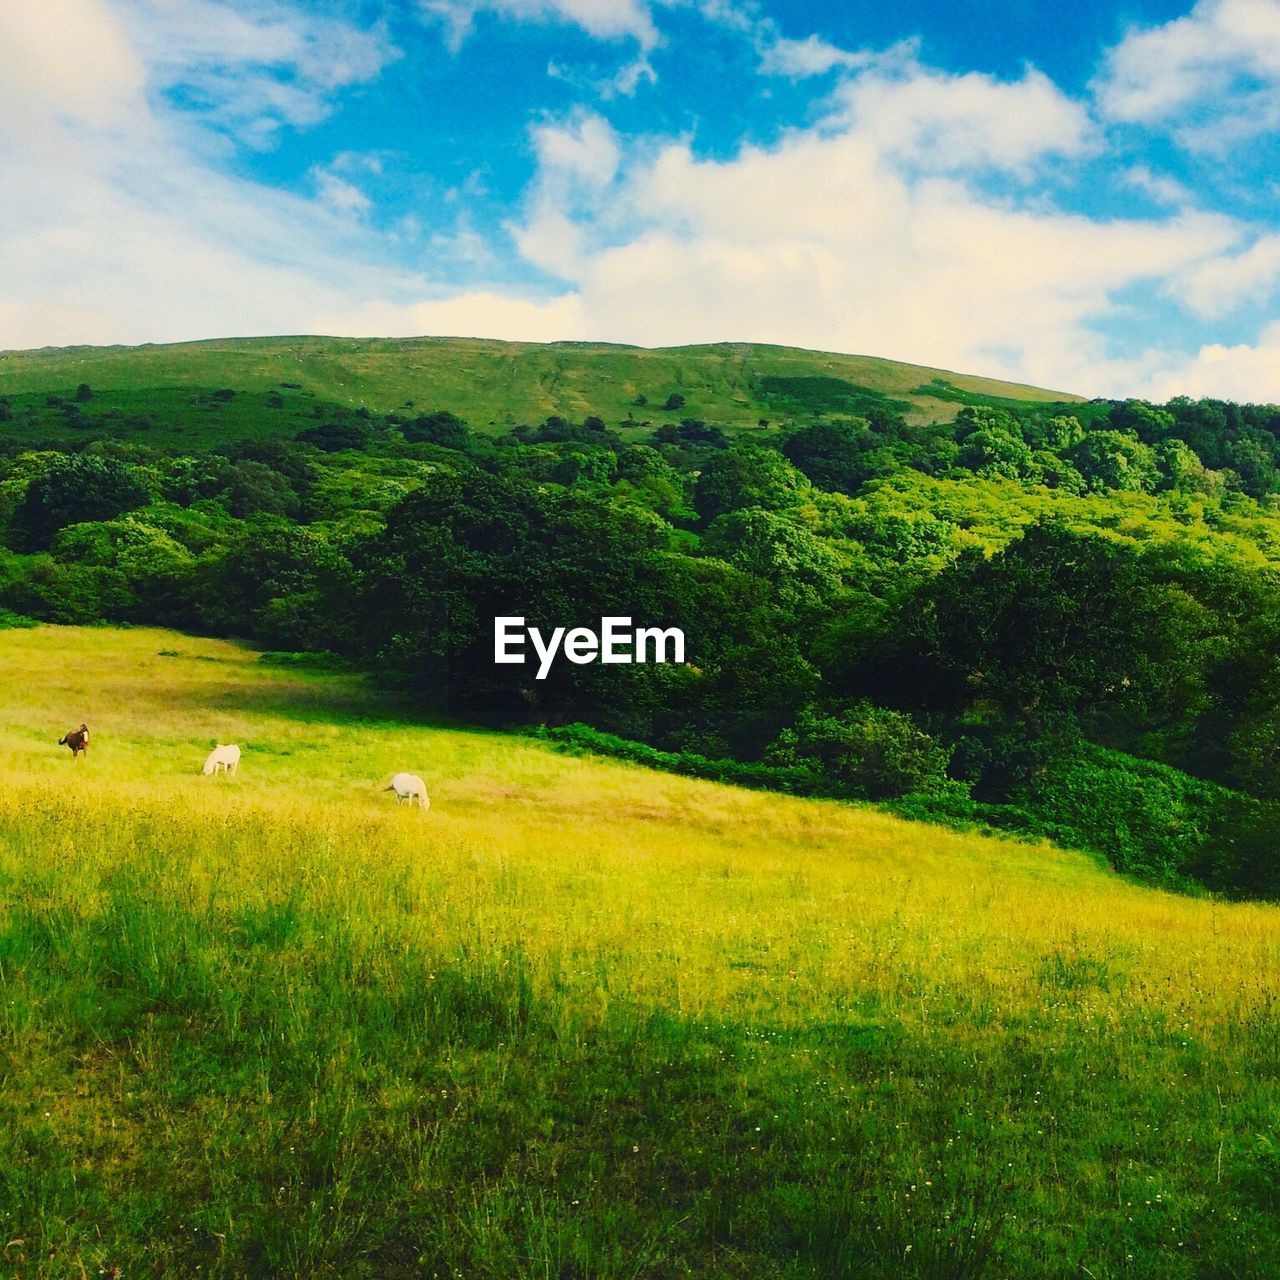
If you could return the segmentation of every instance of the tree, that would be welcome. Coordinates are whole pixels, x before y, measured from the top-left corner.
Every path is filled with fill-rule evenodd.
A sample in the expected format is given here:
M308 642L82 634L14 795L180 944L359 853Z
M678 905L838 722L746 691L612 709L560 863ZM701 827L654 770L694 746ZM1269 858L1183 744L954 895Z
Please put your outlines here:
M1216 486L1211 475L1195 452L1181 439L1169 438L1155 446L1155 455L1160 474L1157 488L1163 491L1170 490L1184 494L1211 493L1220 486L1220 481Z
M109 520L147 503L150 497L149 488L135 468L117 460L88 454L58 455L30 481L14 516L14 526L24 547L33 551L45 548L58 530L68 525L88 521Z
M1202 656L1197 647L1205 613L1186 593L1153 580L1134 551L1093 535L1077 534L1058 522L1042 521L989 560L979 551L967 552L920 591L903 614L900 662L893 673L902 697L912 705L963 709L978 705L994 706L1005 723L1025 726L1031 738L1073 733L1082 725L1105 725L1181 707L1193 700Z
M695 486L694 505L702 521L708 523L720 516L747 507L761 507L775 511L794 506L802 497L806 483L803 475L775 451L751 446L737 446L714 455L702 469Z
M371 437L371 429L365 422L354 420L332 419L303 430L294 437L300 442L313 445L325 452L336 452L365 449Z
M1083 426L1075 416L1059 415L1050 419L1044 426L1046 448L1059 453L1064 453L1077 445L1084 439L1085 433Z
M822 422L800 429L789 436L782 445L782 454L819 488L829 491L855 494L870 474L864 460L868 452L883 442L871 430L865 419L853 419L834 423Z
M1032 467L1032 452L1021 436L996 427L984 427L966 434L958 460L960 465L983 476L1017 479L1029 474Z
M957 440L962 441L976 431L998 431L1010 436L1021 438L1022 432L1017 419L1007 410L1001 408L981 405L965 405L956 415L954 433Z
M256 515L297 516L301 510L299 497L286 476L263 462L249 459L240 462L228 463L219 473L217 499L232 516L243 519Z
M706 549L730 563L771 583L777 597L784 605L794 606L830 598L840 589L842 561L832 546L790 517L759 508L746 508L721 517L712 524L704 539Z
M1116 431L1132 434L1147 443L1153 443L1164 438L1175 425L1175 415L1167 410L1158 408L1142 400L1130 399L1112 406L1108 414L1108 422Z
M202 624L222 633L244 635L273 646L291 649L349 648L354 624L350 604L355 592L350 563L342 549L313 529L279 525L248 530L226 553L203 563L198 570L195 592Z
M683 407L685 403L685 397L678 393L672 393L667 398L664 404L663 408L668 411L674 411Z
M1276 468L1276 440L1268 434L1259 430L1247 429L1225 444L1225 464L1239 475L1244 492L1256 498L1280 489L1280 476Z
M1158 484L1160 475L1154 450L1133 435L1104 429L1089 432L1083 440L1069 451L1070 460L1093 490L1113 490L1137 492L1152 492Z
M94 394L89 384L82 383L77 386L74 396L75 401L82 403L88 402L93 399Z
M466 450L473 440L467 423L448 410L437 410L429 414L423 415L402 425L401 429L406 440L412 443L428 443L456 450Z

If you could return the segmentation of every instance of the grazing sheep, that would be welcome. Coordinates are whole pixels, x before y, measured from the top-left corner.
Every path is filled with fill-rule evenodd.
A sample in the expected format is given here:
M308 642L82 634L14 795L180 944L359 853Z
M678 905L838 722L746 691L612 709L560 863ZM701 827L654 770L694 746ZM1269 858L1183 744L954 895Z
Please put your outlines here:
M407 800L411 806L416 798L421 810L429 808L430 803L424 782L420 777L406 772L401 772L394 775L389 786L383 790L395 792L397 804Z
M87 752L89 741L89 732L86 724L82 724L79 730L70 731L59 740L59 745L67 745L72 751L74 760L78 760L80 752Z
M240 748L234 744L217 745L207 758L202 771L205 776L213 775L222 770L233 777L236 773L241 754Z

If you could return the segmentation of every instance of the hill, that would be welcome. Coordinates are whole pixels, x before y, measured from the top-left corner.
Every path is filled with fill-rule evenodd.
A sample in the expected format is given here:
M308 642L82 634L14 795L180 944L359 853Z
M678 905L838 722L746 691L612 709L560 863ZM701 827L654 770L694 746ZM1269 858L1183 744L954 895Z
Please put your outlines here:
M127 411L165 412L206 424L205 403L193 411L191 393L230 388L255 396L279 394L286 410L308 410L313 399L386 413L414 404L420 411L448 408L482 431L557 415L576 420L594 413L613 425L631 419L656 422L686 416L743 428L820 412L864 414L869 408L886 407L918 421L949 421L964 403L1076 401L1076 396L882 359L750 344L723 344L654 350L592 343L531 344L455 338L369 339L281 337L125 347L83 347L0 353L0 395L71 395L81 382L110 395L102 403ZM662 410L672 395L684 397L678 412Z
M525 739L410 723L356 677L295 670L233 645L163 631L50 628L0 631L0 1214L5 1275L728 1277L1267 1276L1277 1252L1277 1018L1272 980L1280 910L1178 897L1125 882L1080 853L917 826L866 808L753 793L551 752ZM432 792L430 813L399 809L378 788L400 767L421 770ZM245 758L234 781L197 774L213 741L239 741ZM56 737L84 717L94 731L89 755L75 765Z

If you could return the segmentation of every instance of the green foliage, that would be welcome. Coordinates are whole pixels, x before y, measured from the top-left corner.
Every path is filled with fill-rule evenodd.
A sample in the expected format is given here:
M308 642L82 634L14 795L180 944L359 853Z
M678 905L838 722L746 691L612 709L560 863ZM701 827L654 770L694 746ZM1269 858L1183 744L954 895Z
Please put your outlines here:
M762 400L773 408L811 414L847 414L864 417L876 411L893 415L907 412L912 408L909 401L893 398L871 387L858 385L844 379L827 375L794 376L768 375L760 379L759 389Z
M629 761L646 767L708 780L805 796L837 795L841 789L820 771L805 764L767 763L749 763L730 758L711 758L688 751L666 751L595 729L586 724L575 723L561 726L540 726L532 733L539 738L573 754L587 752Z
M1068 451L1070 460L1092 489L1149 492L1156 488L1161 476L1154 450L1140 441L1135 435L1109 430L1095 430Z
M766 756L767 762L788 766L806 766L847 785L853 794L876 801L929 791L944 785L949 752L920 729L904 714L863 702L846 709L823 711L809 705L798 714L794 727L784 730Z
M403 423L401 429L407 441L415 443L428 443L451 449L464 450L471 446L472 438L467 423L448 410L438 410L432 413L419 416L411 421Z
M903 647L908 660L903 692L939 705L966 706L975 700L995 702L1004 716L1038 726L1068 727L1096 717L1109 704L1155 703L1168 672L1151 652L1164 632L1159 600L1153 599L1136 556L1100 538L1078 536L1059 523L1034 525L1023 538L988 560L981 552L967 552L926 587L905 613Z
M996 427L975 429L965 436L958 460L959 464L984 476L996 476L1015 479L1031 474L1033 461L1032 451L1020 436Z
M1211 846L1246 823L1255 807L1242 795L1157 764L1088 746L1075 753L1054 753L1018 799L1054 828L1058 838L1075 846L1098 850L1122 871L1184 889L1194 872L1201 872ZM1272 856L1269 889L1280 885L1280 865Z
M294 437L299 441L312 445L326 452L335 452L364 449L369 443L372 433L367 423L354 419L333 419L302 430Z
M735 511L714 521L704 539L704 548L739 568L771 583L779 601L788 607L828 599L840 589L842 562L836 551L792 517L776 514L759 506Z
M84 454L57 456L31 479L12 520L23 548L37 550L48 546L55 533L65 526L86 521L108 520L145 504L151 495L138 469L113 459Z
M794 432L783 442L782 454L816 486L827 491L854 494L874 471L866 462L866 455L881 441L872 433L866 419L839 422L820 422Z
M773 510L783 510L796 504L804 494L805 478L776 451L755 447L735 447L712 456L704 466L696 481L694 493L694 505L703 522L709 523L719 517L747 507L761 507Z

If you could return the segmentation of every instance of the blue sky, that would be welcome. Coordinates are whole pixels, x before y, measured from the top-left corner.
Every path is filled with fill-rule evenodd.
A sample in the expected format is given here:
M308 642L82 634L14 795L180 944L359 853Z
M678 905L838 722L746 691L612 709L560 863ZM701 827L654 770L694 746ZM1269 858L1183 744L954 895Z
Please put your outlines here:
M1094 394L1206 394L1280 401L1280 0L1060 5L1020 0L881 4L707 0L48 0L0 7L0 347L150 341L260 333L465 334L538 340L597 339L656 345L725 340L772 342L875 354Z

